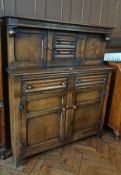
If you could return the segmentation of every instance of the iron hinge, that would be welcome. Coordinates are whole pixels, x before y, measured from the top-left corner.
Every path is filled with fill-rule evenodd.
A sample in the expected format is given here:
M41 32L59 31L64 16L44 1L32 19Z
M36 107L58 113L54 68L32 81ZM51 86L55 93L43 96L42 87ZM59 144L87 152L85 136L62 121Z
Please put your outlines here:
M24 104L22 104L24 103L20 104L19 108L21 112L24 110Z
M102 96L106 96L106 91L103 91L102 94Z

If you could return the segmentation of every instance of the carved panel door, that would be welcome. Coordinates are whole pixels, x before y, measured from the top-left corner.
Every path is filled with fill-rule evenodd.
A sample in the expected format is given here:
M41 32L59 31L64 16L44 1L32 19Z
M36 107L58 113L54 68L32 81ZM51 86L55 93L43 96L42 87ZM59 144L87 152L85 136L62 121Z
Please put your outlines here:
M22 113L22 136L21 145L24 155L22 156L29 155L30 155L39 151L40 150L45 150L48 148L55 147L55 146L60 144L61 141L64 141L65 133L65 124L66 110L65 110L67 98L67 91L66 78L62 78L58 79L38 80L27 81L23 83L23 88L22 107L21 105Z
M75 82L73 94L72 109L70 109L70 122L68 126L69 130L68 129L69 137L72 137L76 139L81 138L87 135L91 135L93 133L97 133L98 129L100 133L101 127L100 129L102 121L103 123L102 113L103 101L103 97L105 94L105 88L106 82L107 80L106 75L98 75L94 76L94 74L92 78L92 76L80 77L75 78Z

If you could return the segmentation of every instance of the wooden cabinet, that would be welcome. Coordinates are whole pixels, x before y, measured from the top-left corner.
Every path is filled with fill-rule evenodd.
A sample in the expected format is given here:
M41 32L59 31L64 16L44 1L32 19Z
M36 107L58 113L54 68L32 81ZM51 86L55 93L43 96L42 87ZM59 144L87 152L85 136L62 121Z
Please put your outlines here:
M112 62L108 62L108 65L114 66L116 70L113 73L111 84L109 100L108 101L107 116L106 121L108 125L112 128L116 137L116 139L119 139L121 134L121 90L120 86L121 82L121 63Z
M108 94L108 90L109 86L112 67L103 66L103 56L106 43L112 30L111 28L100 27L81 25L76 25L35 20L11 17L7 17L2 19L2 32L4 32L3 48L7 48L6 63L7 61L6 68L8 73L9 83L8 89L9 95L10 121L11 133L12 149L16 164L18 165L21 160L36 153L80 139L93 134L101 135L103 124Z

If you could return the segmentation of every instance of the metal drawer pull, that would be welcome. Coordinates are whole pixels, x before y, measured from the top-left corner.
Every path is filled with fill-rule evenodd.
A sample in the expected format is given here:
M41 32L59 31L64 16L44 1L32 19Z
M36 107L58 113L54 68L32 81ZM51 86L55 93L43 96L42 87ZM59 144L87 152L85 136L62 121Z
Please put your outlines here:
M76 84L81 84L82 82L82 80L78 80L77 79Z
M32 86L28 86L27 89L32 89Z
M62 108L62 111L65 112L67 110L64 108Z
M9 34L10 36L14 36L15 34L15 30L12 28L9 29Z
M4 107L3 106L3 102L0 101L0 108Z
M67 85L65 84L67 83L63 82L60 84L65 87Z
M73 109L76 109L77 108L74 104L73 107Z

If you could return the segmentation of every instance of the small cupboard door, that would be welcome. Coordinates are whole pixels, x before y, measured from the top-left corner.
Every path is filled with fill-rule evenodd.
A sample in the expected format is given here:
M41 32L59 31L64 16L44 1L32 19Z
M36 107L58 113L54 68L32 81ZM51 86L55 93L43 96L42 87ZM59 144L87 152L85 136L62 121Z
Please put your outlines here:
M29 28L20 27L22 28L16 27L17 28L12 27L14 28L9 28L9 38L8 38L11 44L9 46L8 50L8 54L10 58L10 64L9 66L18 68L31 67L41 67L45 66L46 62L46 51L47 43L46 45L47 39L47 32L42 30ZM12 50L14 52L11 52L11 48Z
M102 36L100 35L93 35L89 34L91 35L85 36L85 44L84 57L83 64L86 65L96 65L102 63L103 59L104 56L103 56L105 45L106 43L103 34Z
M103 101L103 97L105 90L106 79L104 74L104 76L93 76L93 78L90 77L92 76L87 76L83 78L82 77L76 78L75 83L75 87L73 93L72 109L70 111L70 122L68 127L70 128L69 133L71 134L69 134L72 138L72 136L77 139L82 137L85 135L91 135L93 131L93 133L97 133L101 128L100 128L102 120L102 111Z
M66 90L66 84L65 79L60 79L56 80L47 80L30 81L24 84L23 90L25 93L23 94L22 101L23 105L24 105L22 113L22 138L21 142L26 155L30 155L33 153L39 152L41 150L45 150L48 148L55 147L55 146L60 144L60 142L64 141L65 133L65 126L64 128L65 123L65 119L66 113L65 109L67 97ZM31 83L31 87L30 89L30 85Z

